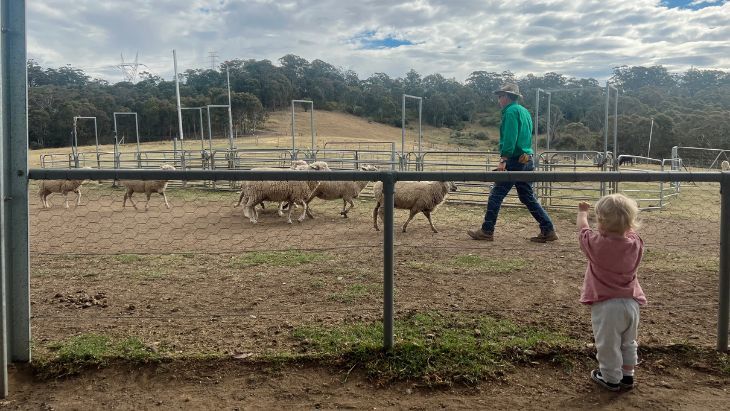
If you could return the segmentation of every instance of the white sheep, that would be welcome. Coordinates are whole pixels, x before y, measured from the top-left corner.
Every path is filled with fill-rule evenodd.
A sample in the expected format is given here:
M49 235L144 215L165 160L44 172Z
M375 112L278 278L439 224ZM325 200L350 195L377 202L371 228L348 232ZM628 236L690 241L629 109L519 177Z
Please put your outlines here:
M244 206L244 216L248 217L252 223L257 223L258 219L258 215L255 205L263 201L272 201L282 203L287 203L290 205L287 220L288 224L292 224L291 215L293 209L292 204L299 204L303 206L304 210L298 220L300 222L304 220L306 216L307 206L306 201L313 190L319 185L319 181L294 181L245 181L243 184L241 198L246 198L246 202ZM322 170L326 163L319 162L307 165L307 170ZM300 166L296 168L302 170L304 166Z
M730 171L730 162L726 161L728 160L723 160L721 163L721 167L722 171Z
M126 207L127 198L129 200L135 209L138 209L132 198L133 193L138 192L145 193L146 197L145 212L149 207L149 201L152 193L158 193L163 197L166 208L171 209L165 193L166 187L167 189L168 180L121 180L120 184L126 187L126 191L124 196L123 207ZM175 166L165 164L161 166L161 170L175 170Z
M309 164L304 160L293 160L291 163L290 169L300 169L304 170L309 168ZM282 170L281 168L263 167L257 167L249 169L252 171L278 171ZM238 207L243 201L245 197L245 191L242 189L237 203L233 207ZM283 217L283 208L286 203L279 203L279 215ZM263 201L259 204L262 209L266 209ZM244 211L244 216L249 217L245 210Z
M307 201L308 206L310 202L315 198L319 198L325 200L330 200L343 199L343 207L340 213L344 218L348 217L347 213L354 207L353 199L357 198L361 192L370 181L321 181L317 189L313 191ZM377 167L372 165L364 164L359 168L363 171L377 171ZM308 208L307 214L310 218L314 218L311 213L311 207Z
M445 199L449 192L458 190L454 182L423 181L416 182L396 182L395 186L394 201L395 208L400 209L406 209L410 210L410 214L407 220L402 227L402 231L406 232L407 226L416 214L420 212L424 214L428 220L431 228L434 233L438 232L433 223L431 218L431 214ZM384 197L382 190L383 182L376 182L373 189L375 197L376 203L373 213L374 228L379 232L378 221L378 214L383 219L384 211L384 207L381 207Z
M50 208L51 204L48 200L48 196L53 193L60 193L64 195L65 199L65 208L69 208L69 204L67 194L73 191L76 195L76 206L80 206L81 196L80 187L88 180L41 180L39 184L39 195L41 202L43 208ZM89 169L92 167L83 167Z

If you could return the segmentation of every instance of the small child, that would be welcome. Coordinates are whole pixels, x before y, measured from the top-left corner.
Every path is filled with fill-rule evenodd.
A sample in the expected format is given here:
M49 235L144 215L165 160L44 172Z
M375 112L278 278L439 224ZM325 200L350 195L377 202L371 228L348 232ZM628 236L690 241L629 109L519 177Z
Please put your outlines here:
M634 368L637 363L637 336L639 320L639 306L646 304L646 298L637 278L637 270L643 254L643 241L634 230L638 228L638 207L635 201L621 194L612 194L600 198L595 206L598 230L591 230L588 221L589 203L581 202L578 207L577 224L580 246L588 260L580 302L591 306L591 319L599 368L591 371L591 379L608 390L632 389L634 385Z

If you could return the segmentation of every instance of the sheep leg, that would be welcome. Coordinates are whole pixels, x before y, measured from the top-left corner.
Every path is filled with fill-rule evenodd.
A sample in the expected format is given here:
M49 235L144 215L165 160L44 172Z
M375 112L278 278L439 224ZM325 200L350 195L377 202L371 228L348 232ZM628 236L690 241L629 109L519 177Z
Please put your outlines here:
M300 223L306 219L306 218L308 214L311 218L311 213L309 213L309 208L305 200L302 200L301 203L303 207L304 210L300 217L299 216L298 222L300 222ZM290 207L290 209L292 208L294 207Z
M378 225L378 214L380 206L380 203L378 202L377 201L374 209L373 212L373 224L376 231L380 231Z
M348 218L347 212L348 213L353 207L354 209L354 202L351 200L344 200L343 198L343 211L339 214L343 215L344 218ZM348 202L349 203L349 207L345 208L345 206Z
M81 202L81 195L80 190L78 187L77 189L73 191L75 192L77 196L76 201L76 206L80 206Z
M251 223L256 224L257 222L257 211L255 207L256 205L253 198L249 197L247 200L246 204L244 206L244 215L248 217Z
M245 192L246 191L242 190L239 196L238 202L234 205L234 208L240 206L245 196Z
M434 233L438 233L438 232L433 223L431 217L431 213L429 210L425 210L421 212L425 215L429 222L431 228Z
M168 200L164 191L159 194L163 197L167 210L168 209L172 208L171 207L168 202Z
M67 198L68 192L64 192L65 203L64 207L67 209L69 208L68 197Z
M290 212L289 215L291 215L291 210L293 207L287 202L280 202L278 208L278 215L281 217L285 216L284 215L284 209L285 205L289 204L289 208Z
M134 192L126 192L125 195L124 200L123 207L126 207L126 201L128 198L130 202L135 209L136 210L138 209L137 206L132 197L133 193Z
M407 226L409 223L414 217L418 212L419 211L414 210L410 210L409 216L402 228L402 232L404 232L405 234Z
M149 201L152 193L150 192L145 192L146 198L145 211L147 211L149 207Z
M46 199L47 195L42 191L40 192L39 193L40 200L41 202L42 208L48 208L47 197Z

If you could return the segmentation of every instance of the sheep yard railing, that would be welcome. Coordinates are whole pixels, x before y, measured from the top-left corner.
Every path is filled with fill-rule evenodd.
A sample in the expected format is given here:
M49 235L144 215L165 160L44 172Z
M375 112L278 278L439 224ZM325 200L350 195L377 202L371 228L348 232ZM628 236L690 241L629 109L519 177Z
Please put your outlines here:
M356 171L252 171L230 170L150 170L128 169L99 170L87 169L31 169L28 176L30 180L63 179L116 180L128 179L151 180L166 179L184 181L199 180L222 181L274 181L278 180L301 181L315 180L320 181L382 181L383 187L385 212L383 238L383 345L385 349L392 348L394 341L393 331L394 311L394 199L395 183L401 181L452 181L495 182L512 181L578 183L589 182L612 183L624 182L699 183L720 183L721 190L719 280L719 304L717 328L717 351L728 351L728 330L730 318L730 173L704 173L668 172L647 173L637 172L608 173L602 172L450 172L409 172L387 171L366 172ZM11 321L16 333L29 332L30 317L29 313L30 301L21 301L28 310L13 310L12 314L22 316ZM14 273L13 287L29 289L29 273ZM12 244L27 243L28 237L10 238ZM30 342L30 335L24 341Z

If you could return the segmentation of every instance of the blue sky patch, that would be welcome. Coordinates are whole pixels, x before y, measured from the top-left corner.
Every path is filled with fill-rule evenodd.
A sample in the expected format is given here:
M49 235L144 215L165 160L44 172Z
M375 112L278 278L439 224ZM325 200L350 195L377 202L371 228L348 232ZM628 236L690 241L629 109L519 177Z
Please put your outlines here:
M662 0L660 3L668 8L675 8L695 10L699 10L707 7L723 5L724 0Z
M360 43L360 48L365 49L385 49L394 48L405 45L406 46L413 45L414 43L408 40L397 39L390 35L384 38L374 38L376 33L375 31L367 31L353 38L355 41Z

